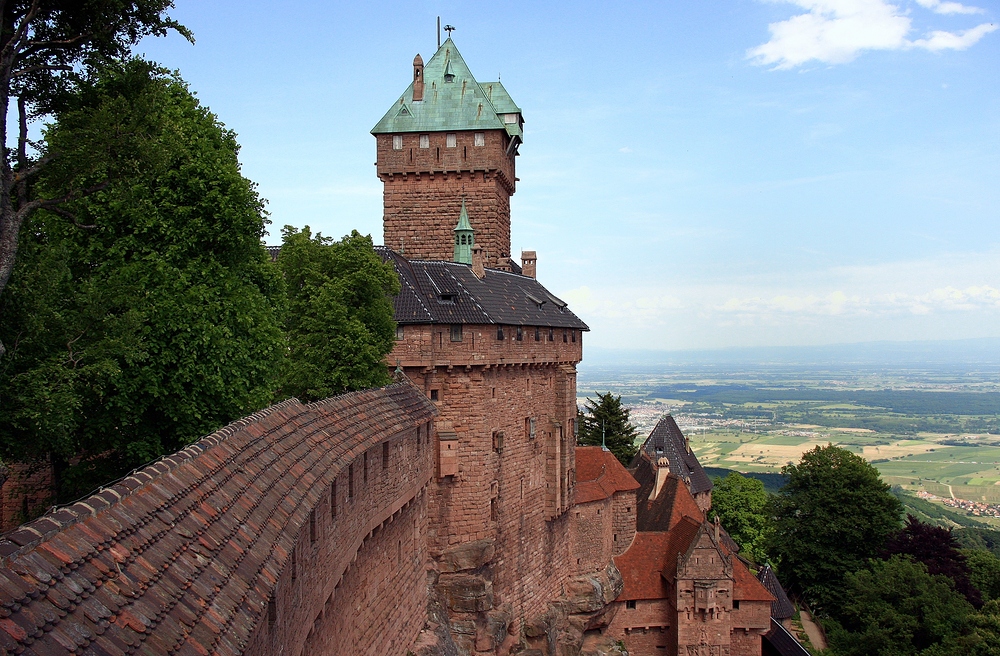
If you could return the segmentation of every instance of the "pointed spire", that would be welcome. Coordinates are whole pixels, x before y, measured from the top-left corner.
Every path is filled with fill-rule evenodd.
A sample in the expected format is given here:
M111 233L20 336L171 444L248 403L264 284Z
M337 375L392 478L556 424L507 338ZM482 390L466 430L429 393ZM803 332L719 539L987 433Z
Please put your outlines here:
M463 197L458 225L452 230L455 234L453 262L472 264L472 250L474 242L474 232L472 228L466 208L465 200Z

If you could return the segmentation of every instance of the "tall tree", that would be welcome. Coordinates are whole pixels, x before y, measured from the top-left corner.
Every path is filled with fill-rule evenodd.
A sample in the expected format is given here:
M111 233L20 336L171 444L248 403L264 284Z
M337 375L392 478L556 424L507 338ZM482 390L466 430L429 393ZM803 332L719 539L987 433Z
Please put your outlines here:
M970 654L982 641L982 637L975 634L972 622L974 610L944 575L929 575L924 565L901 556L894 556L885 561L873 561L870 568L847 574L845 582L846 593L843 605L836 608L836 619L828 623L828 638L833 652L839 656L916 656L920 654L940 656L959 656Z
M726 477L715 479L712 494L712 507L709 514L709 520L718 516L722 525L741 549L741 554L758 563L764 563L767 558L765 546L772 529L771 520L768 510L769 498L762 481L752 478L743 476L737 472L730 472Z
M100 67L111 60L121 60L138 41L148 35L162 35L172 29L191 39L190 32L165 14L173 5L170 0L7 0L0 3L0 108L4 114L0 126L0 146L10 144L8 125L17 125L16 147L6 149L0 164L0 297L5 290L15 263L21 226L34 211L45 208L67 212L63 203L100 188L107 180L40 193L33 189L33 182L49 163L61 155L58 149L40 147L29 139L29 124L59 111L81 84L93 80ZM4 345L0 341L0 357L4 352Z
M969 579L972 585L978 590L985 601L994 600L1000 600L1000 559L991 552L979 549L963 550L969 570Z
M99 191L64 204L74 221L44 210L33 216L21 234L26 246L7 294L0 298L0 335L12 348L0 365L0 445L4 457L20 460L47 457L58 463L83 457L63 478L63 499L180 446L271 402L282 352L281 317L284 305L283 284L260 242L266 228L262 202L251 183L240 174L236 137L193 97L181 80L143 61L134 61L109 68L63 109L45 137L59 155L39 177L39 192L57 197L101 179L110 181Z
M382 261L374 251L371 238L355 232L338 241L311 232L308 226L301 231L287 225L283 230L283 245L277 262L287 284L289 306L286 325L287 354L282 367L280 397L296 396L306 402L349 391L382 385L390 382L384 357L392 350L395 337L395 325L391 297L399 293L399 280L391 264Z
M787 588L804 595L816 610L829 610L843 604L844 574L860 570L867 560L880 552L888 537L901 527L901 504L890 492L890 488L880 479L878 471L862 458L844 449L829 445L805 453L798 465L788 465L781 470L789 480L776 497L773 508L774 530L768 542L768 552L779 564L778 574Z
M578 411L579 444L600 446L603 442L623 465L628 466L639 449L634 443L639 433L630 420L630 410L622 405L620 396L615 396L610 391L604 394L597 393L597 399L586 399L583 411Z
M943 575L952 580L957 591L964 595L973 606L979 607L983 604L980 592L970 581L970 570L964 554L960 551L958 542L954 539L951 530L921 522L911 515L907 515L906 525L899 531L889 537L884 548L884 556L905 555L923 564L931 575Z

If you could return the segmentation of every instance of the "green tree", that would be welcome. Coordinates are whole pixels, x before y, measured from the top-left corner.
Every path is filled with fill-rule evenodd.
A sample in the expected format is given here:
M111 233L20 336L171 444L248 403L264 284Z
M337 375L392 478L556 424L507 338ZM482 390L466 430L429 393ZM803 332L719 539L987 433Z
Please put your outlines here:
M958 656L968 654L982 639L973 633L972 617L975 610L944 575L930 575L923 564L902 556L894 556L886 561L872 561L869 569L847 574L845 582L846 592L844 604L837 608L836 619L827 623L830 648L840 656L907 656L911 655Z
M12 346L0 369L0 448L6 459L51 458L56 466L78 456L83 460L61 478L63 499L179 447L232 420L267 405L272 397L283 346L280 325L284 296L281 278L261 244L265 223L262 203L251 182L240 175L236 137L193 97L181 80L145 62L134 61L107 69L98 80L85 86L45 135L50 148L60 153L38 180L41 192L58 195L103 179L111 182L95 193L68 201L56 212L42 211L35 215L22 233L25 248L9 290L0 300L4 318L0 337Z
M712 492L712 506L708 519L718 516L722 525L741 549L741 554L758 563L767 561L766 544L772 529L769 511L769 498L762 481L743 476L737 472L731 472L724 478L716 478Z
M769 539L767 551L779 566L779 575L787 589L803 595L818 611L828 611L842 604L844 574L860 570L867 560L880 552L888 536L901 528L901 505L880 478L878 471L862 458L844 449L828 445L805 453L798 465L788 465L781 470L788 478L788 482L774 499L773 510L774 530Z
M995 600L1000 600L1000 559L989 551L978 549L963 550L969 571L969 578L973 586L979 590L984 601Z
M301 231L287 225L283 230L283 245L277 262L287 284L289 309L286 324L287 354L282 369L280 397L294 396L308 402L348 391L383 385L390 381L384 357L392 350L395 337L395 325L391 297L399 293L399 281L394 269L374 252L371 238L354 232L338 242L317 233L314 237L307 226Z
M168 0L10 0L0 3L0 103L4 117L0 124L0 144L16 143L0 159L0 293L2 297L14 267L23 222L38 209L59 208L63 202L99 188L106 181L69 188L51 188L40 194L33 184L49 163L61 156L60 150L49 148L37 153L29 139L28 125L61 110L77 89L95 79L102 65L126 57L131 47L148 35L163 35L169 30L175 30L191 40L190 32L168 17L165 12L173 4ZM8 126L17 125L17 136L8 140ZM5 347L0 342L0 357Z
M623 465L628 466L638 450L635 440L638 435L637 430L630 420L630 410L622 406L621 397L608 392L604 394L597 393L597 400L587 398L583 412L578 409L579 445L602 445L602 441Z

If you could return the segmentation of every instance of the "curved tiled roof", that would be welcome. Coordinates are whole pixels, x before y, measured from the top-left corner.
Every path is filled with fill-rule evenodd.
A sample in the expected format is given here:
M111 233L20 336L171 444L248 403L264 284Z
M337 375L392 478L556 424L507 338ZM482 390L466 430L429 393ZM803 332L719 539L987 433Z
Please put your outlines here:
M672 416L666 415L656 425L639 451L644 451L656 463L659 457L668 457L671 473L689 480L692 495L711 490L713 485L694 454L688 447L687 441ZM631 466L636 466L639 457L638 453Z
M616 492L634 490L640 486L611 452L597 446L576 446L576 472L575 503L584 503L609 498Z
M230 425L75 504L52 512L0 538L0 652L18 654L239 653L245 648L289 556L299 531L337 473L359 454L391 436L431 418L436 410L418 389L406 382L379 389L355 392L309 405L290 399Z
M402 291L393 299L395 320L401 324L488 324L534 326L588 330L588 326L569 310L566 303L553 295L534 278L496 269L487 269L484 278L478 279L468 264L442 261L411 261L384 246L378 246L375 250L383 259L391 262L399 275Z

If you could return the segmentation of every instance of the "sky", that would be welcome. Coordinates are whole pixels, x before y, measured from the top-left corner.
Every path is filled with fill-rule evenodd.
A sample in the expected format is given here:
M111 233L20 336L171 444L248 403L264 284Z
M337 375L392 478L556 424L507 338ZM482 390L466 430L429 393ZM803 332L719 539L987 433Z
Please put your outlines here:
M607 348L670 350L1000 337L1000 3L933 0L744 0L628 3L468 2L351 3L177 0L172 15L195 33L195 46L175 35L143 40L137 51L180 73L205 105L239 135L243 171L269 202L271 243L279 243L282 225L306 226L337 238L356 229L381 243L381 184L374 173L375 141L369 131L408 86L414 54L429 58L436 48L436 17L456 27L452 38L479 81L501 78L525 117L525 136L517 163L518 189L512 200L512 251L537 250L539 279L592 327L585 343Z

